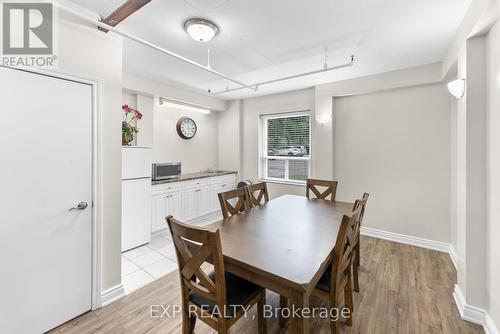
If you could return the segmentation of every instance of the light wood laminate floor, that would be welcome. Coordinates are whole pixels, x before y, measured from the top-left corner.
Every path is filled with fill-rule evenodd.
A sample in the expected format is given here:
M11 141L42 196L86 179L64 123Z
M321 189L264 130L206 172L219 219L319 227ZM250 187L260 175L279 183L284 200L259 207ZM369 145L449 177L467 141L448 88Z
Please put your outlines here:
M448 254L368 237L362 237L360 280L361 291L354 294L355 307L352 327L342 326L342 333L359 333L380 334L395 333L399 334L432 333L485 333L481 327L461 320L452 296L453 289L456 282L456 272ZM154 304L169 305L180 305L179 274L174 272L106 307L83 315L55 329L53 333L164 333L181 333L181 317L156 319L150 318L150 306ZM250 318L242 319L231 329L231 333L253 334L257 332L257 321ZM330 333L329 319L313 319L311 323L311 333L325 334ZM268 319L268 334L286 333L288 329L279 327L277 318ZM197 321L196 334L215 333L211 329L200 321ZM278 307L280 297L268 291L268 304ZM312 298L311 307L323 305L318 299Z

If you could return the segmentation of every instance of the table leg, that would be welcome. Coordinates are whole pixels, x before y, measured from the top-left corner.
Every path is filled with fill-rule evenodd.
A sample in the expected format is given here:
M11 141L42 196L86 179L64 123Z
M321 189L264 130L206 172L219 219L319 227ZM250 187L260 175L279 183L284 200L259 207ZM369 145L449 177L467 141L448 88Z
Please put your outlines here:
M289 331L290 334L310 334L310 318L311 314L308 312L306 317L297 316L296 314L289 319L290 322ZM299 314L303 314L301 310L305 308L309 309L309 297L306 293L302 292L293 292L290 297L290 308L293 314L294 310L298 310Z

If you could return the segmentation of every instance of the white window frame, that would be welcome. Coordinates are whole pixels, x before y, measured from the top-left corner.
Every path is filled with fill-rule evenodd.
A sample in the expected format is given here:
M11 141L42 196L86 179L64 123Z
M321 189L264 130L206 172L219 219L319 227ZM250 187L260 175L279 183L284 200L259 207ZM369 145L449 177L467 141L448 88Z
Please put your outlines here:
M311 174L312 140L312 118L310 110L301 111L285 113L267 114L260 115L259 138L259 180L263 181L295 185L305 185L307 181L295 180L289 180L289 161L294 160L308 161L308 173L307 177L309 178ZM309 116L309 157L296 157L274 156L268 156L267 143L267 121L270 119L276 119L283 118L296 117L299 116ZM285 160L285 178L275 178L267 176L268 168L268 160Z

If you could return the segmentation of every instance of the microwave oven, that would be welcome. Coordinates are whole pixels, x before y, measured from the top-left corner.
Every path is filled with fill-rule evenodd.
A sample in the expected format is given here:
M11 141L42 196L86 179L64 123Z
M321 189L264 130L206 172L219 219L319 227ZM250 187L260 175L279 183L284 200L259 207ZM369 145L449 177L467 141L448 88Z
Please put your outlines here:
M181 162L175 162L173 163L154 163L152 166L152 180L155 181L174 179L178 178L181 174Z

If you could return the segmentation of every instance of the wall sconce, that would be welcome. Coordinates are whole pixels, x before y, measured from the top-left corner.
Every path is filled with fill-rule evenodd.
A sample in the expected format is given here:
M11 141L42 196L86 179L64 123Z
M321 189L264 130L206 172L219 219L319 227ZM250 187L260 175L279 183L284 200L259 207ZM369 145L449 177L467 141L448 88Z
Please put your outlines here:
M332 117L332 115L330 114L319 114L321 115L316 115L316 121L321 124L324 124L328 122Z
M447 87L451 95L452 95L457 99L459 99L463 97L465 93L465 89L466 87L465 83L465 79L459 79L452 81L447 84Z

